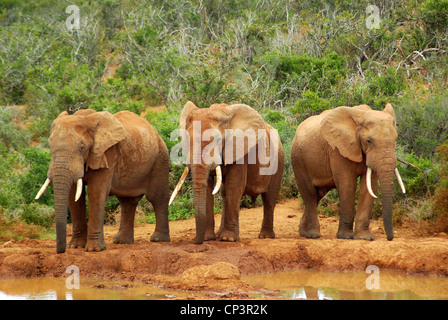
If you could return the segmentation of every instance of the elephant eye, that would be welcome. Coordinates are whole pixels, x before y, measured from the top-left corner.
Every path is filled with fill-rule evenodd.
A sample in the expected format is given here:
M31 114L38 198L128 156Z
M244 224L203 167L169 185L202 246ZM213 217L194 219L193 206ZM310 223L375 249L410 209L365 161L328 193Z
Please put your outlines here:
M366 140L367 144L371 145L371 143L372 143L370 139L368 139Z
M83 150L85 146L83 145L82 145L79 150L80 151L82 151Z

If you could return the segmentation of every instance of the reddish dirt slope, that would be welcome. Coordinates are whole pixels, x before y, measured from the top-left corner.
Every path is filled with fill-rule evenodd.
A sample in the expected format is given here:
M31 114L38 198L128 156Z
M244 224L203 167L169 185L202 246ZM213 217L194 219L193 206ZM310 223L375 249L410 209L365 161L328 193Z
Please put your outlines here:
M82 249L69 249L63 254L56 254L55 240L35 240L25 239L15 242L9 241L0 244L0 278L12 278L45 276L66 277L65 268L70 265L79 266L81 276L103 279L126 280L133 280L160 285L164 287L197 291L223 291L241 293L252 289L248 284L240 280L240 275L272 272L280 270L310 268L326 271L362 271L369 265L376 265L381 268L387 268L410 274L420 273L441 276L448 276L448 238L446 234L439 234L433 237L422 237L418 235L413 225L408 222L395 229L396 238L390 242L386 240L381 220L371 222L371 230L376 240L371 242L356 240L340 240L336 238L338 218L320 216L322 239L306 239L298 235L298 224L302 214L298 200L287 200L276 205L275 224L276 239L258 239L258 234L261 224L263 207L240 210L240 242L234 243L211 241L198 246L193 243L195 232L194 218L170 223L171 243L151 243L149 239L155 225L136 225L135 230L135 243L131 245L118 245L111 242L119 226L105 226L106 251L92 253L86 252ZM221 216L216 214L216 225L219 227Z

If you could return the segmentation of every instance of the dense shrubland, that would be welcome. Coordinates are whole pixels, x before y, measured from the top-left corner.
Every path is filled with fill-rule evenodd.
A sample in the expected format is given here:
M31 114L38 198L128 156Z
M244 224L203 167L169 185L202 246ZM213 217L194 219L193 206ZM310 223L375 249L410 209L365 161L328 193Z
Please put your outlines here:
M430 221L438 232L447 230L447 155L445 142L448 138L448 0L354 1L309 0L305 1L276 0L256 1L243 0L139 1L106 0L102 1L0 0L0 210L0 235L9 232L7 238L14 237L7 227L18 221L23 225L52 230L52 188L37 203L32 199L45 179L49 160L48 137L52 120L63 110L71 112L84 108L114 112L127 109L141 115L149 107L164 105L166 109L160 112L145 112L145 117L158 129L169 149L178 142L170 140L170 133L177 127L180 109L190 99L202 108L216 102L244 102L258 110L265 120L277 128L286 151L286 165L281 193L281 198L298 196L288 151L296 128L301 121L324 110L342 105L368 104L375 109L382 109L388 101L394 106L399 127L398 158L403 161L398 164L408 191L406 195L400 194L398 186L395 193L397 224L404 218ZM181 219L192 215L191 185L187 183L170 211L171 219ZM79 29L68 30L66 7L76 3L80 13ZM321 213L335 213L338 192L330 192L321 206ZM365 10L372 3L379 8L379 28L367 28L366 22L373 17ZM153 221L150 205L144 201L140 206L140 221ZM172 164L170 182L174 186L183 169ZM113 222L113 212L117 210L118 202L111 198L107 205L109 221ZM16 237L40 234L32 229ZM378 215L380 208L375 207L374 214Z

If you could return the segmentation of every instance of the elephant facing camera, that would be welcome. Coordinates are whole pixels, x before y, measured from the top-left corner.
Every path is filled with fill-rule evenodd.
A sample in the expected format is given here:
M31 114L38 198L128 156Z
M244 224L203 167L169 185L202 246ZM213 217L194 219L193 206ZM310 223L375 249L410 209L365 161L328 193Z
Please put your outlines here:
M36 197L37 200L49 185L53 182L55 206L57 253L66 252L66 241L67 207L70 208L73 226L73 235L68 247L73 248L83 248L87 251L100 251L106 249L103 232L105 203L108 196L116 196L121 206L121 217L119 230L113 241L122 244L134 242L134 218L137 204L144 195L153 205L156 217L156 227L150 241L170 241L168 221L169 180L169 157L166 145L156 130L144 119L129 111L122 111L113 115L108 112L97 112L88 109L76 111L73 115L63 112L53 121L49 141L52 157L46 181ZM86 215L86 195L88 198L89 206L88 223Z
M317 238L321 236L320 227L317 216L317 205L330 189L337 188L340 201L340 213L337 237L343 239L356 239L375 240L369 229L370 219L373 203L377 197L378 181L381 186L381 197L384 229L388 240L392 240L394 236L392 222L393 180L395 175L403 193L405 189L399 173L396 167L397 160L395 153L397 136L395 114L392 106L388 103L382 111L372 110L367 104L353 107L339 107L308 118L298 126L291 148L291 159L297 185L304 202L305 210L300 222L299 235L309 238ZM358 177L361 177L356 217L355 216L355 198Z

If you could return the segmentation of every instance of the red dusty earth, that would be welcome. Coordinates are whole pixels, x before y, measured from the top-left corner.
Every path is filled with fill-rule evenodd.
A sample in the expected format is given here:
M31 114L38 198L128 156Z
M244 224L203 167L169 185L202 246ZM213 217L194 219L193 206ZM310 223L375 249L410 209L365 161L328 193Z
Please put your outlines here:
M277 239L258 239L262 218L263 207L240 210L240 242L232 243L217 241L210 241L200 245L194 245L195 227L194 218L170 223L171 243L153 243L148 240L154 230L155 224L135 225L135 243L130 245L116 245L112 240L118 229L118 225L105 227L105 238L107 249L101 252L86 252L82 249L69 249L63 254L56 254L56 245L53 239L38 240L24 239L16 242L8 241L0 244L0 279L47 276L66 277L66 266L75 265L79 267L81 276L105 280L122 280L139 281L167 288L186 290L190 292L226 292L229 298L240 297L254 289L240 278L241 275L270 273L275 271L311 268L317 270L334 272L351 271L364 271L368 265L374 265L408 274L419 274L448 277L448 236L442 233L429 237L421 237L414 223L406 222L401 226L395 228L395 239L387 242L381 219L372 221L370 228L375 237L374 241L336 239L338 217L319 216L322 237L318 239L306 239L298 235L298 226L302 213L299 201L290 199L279 203L276 208L274 225ZM217 226L219 226L221 215L215 217ZM68 229L71 233L71 225Z

